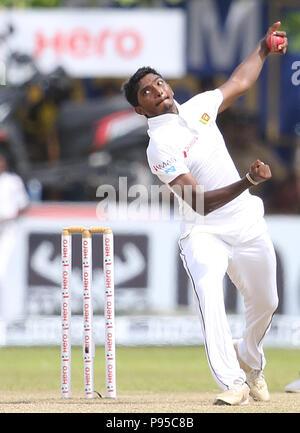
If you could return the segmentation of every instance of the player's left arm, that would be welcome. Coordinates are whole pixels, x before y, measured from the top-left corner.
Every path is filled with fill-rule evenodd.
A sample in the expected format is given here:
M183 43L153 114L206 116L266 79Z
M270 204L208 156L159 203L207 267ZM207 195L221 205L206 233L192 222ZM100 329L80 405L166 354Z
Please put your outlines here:
M259 43L255 49L233 72L227 81L219 87L223 95L223 101L218 110L219 113L226 109L240 96L248 91L258 78L268 54L285 54L288 46L288 40L286 36L286 32L277 30L281 24L280 22L276 22L271 26L263 39ZM268 49L267 40L268 36L272 34L283 38L283 43L277 47L272 48L272 50Z

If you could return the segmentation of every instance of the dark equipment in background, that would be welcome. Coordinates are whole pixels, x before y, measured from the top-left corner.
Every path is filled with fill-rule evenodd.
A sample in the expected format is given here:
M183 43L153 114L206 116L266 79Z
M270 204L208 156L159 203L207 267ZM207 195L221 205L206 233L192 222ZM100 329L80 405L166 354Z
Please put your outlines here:
M128 176L128 185L139 183L139 175L143 173L143 165L147 163L145 159L145 149L147 145L147 123L143 117L137 115L121 94L111 97L100 97L95 100L87 100L80 102L72 100L72 82L61 66L48 74L41 73L32 57L9 49L8 40L15 30L9 25L5 31L0 34L0 47L6 46L6 86L0 86L0 149L4 149L8 153L12 168L21 175L29 190L39 190L44 199L95 200L95 187L106 183L117 187L119 176Z

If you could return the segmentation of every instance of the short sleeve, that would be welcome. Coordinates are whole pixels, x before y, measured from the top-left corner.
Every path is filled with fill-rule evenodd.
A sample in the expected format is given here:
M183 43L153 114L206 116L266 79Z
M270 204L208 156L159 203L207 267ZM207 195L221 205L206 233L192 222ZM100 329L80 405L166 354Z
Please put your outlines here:
M217 116L219 108L223 101L223 95L220 89L214 89L216 90L205 92L205 93L211 106L211 112L213 115L215 121Z
M199 94L193 97L185 103L180 107L182 117L187 119L192 120L206 124L210 120L216 121L217 116L219 108L223 101L223 95L220 89L214 89L216 90L207 91Z
M189 170L184 161L184 156L178 152L174 153L170 150L166 149L162 150L152 147L153 148L148 147L147 152L148 163L152 173L156 175L162 182L167 184L173 181L177 177L182 174L190 173Z

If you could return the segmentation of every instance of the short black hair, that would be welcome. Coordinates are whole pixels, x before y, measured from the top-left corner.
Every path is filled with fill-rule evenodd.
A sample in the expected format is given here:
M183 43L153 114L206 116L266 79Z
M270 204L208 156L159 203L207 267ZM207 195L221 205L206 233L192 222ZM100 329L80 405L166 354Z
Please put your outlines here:
M145 66L140 68L130 77L128 81L123 84L122 89L128 102L134 107L138 106L139 105L137 95L138 90L139 82L143 77L150 73L158 76L162 78L161 74L156 71L156 70L149 66L145 67Z

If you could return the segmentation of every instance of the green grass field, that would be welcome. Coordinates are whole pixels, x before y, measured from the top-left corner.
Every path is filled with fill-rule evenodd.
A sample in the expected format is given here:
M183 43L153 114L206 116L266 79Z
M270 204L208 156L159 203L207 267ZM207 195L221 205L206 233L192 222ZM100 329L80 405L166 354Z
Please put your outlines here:
M212 377L206 359L204 347L117 347L117 385L118 391L191 392L203 392L219 390ZM0 391L56 391L60 394L60 347L12 347L0 349ZM292 349L280 349L266 348L265 352L268 362L265 373L270 392L284 392L285 385L299 377L300 365L300 350ZM83 370L82 347L74 347L72 351L72 390L83 391ZM105 394L104 364L104 347L97 347L95 362L95 389L102 394Z

